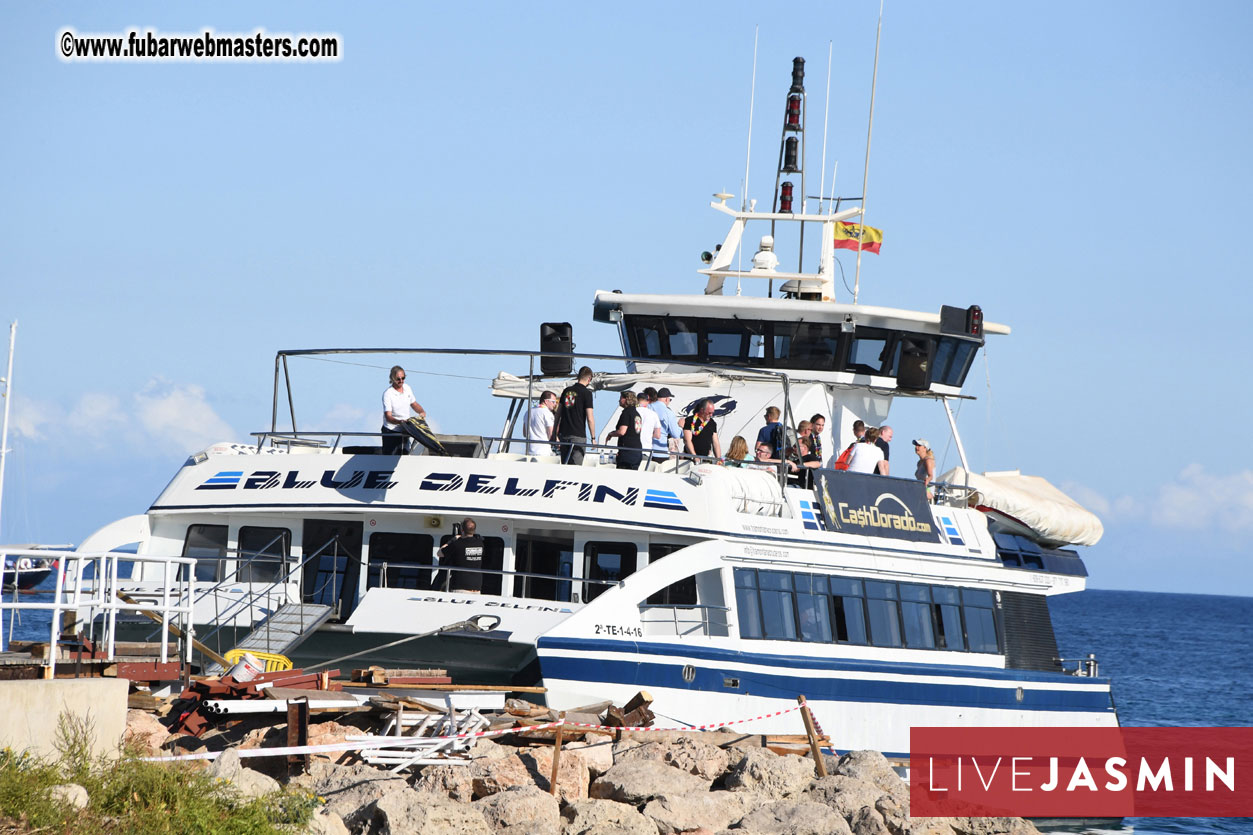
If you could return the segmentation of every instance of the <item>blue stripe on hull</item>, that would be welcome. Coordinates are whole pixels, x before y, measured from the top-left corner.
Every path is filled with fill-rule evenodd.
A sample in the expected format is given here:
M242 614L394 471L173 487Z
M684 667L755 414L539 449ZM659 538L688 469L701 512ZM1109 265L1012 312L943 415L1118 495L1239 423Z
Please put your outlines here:
M601 659L590 646L582 657L550 656L541 644L539 656L543 679L659 687L792 700L802 692L812 701L832 701L1063 712L1114 712L1108 692L1024 687L1022 701L1018 701L1016 688L970 684L890 681L840 678L834 670L816 670L809 676L786 662L773 665L785 672L773 673L719 667L718 663L694 665L695 677L691 684L682 680L683 663L661 661L641 653L641 661ZM724 678L739 678L738 690L724 686ZM629 645L617 644L615 651L629 651ZM761 658L746 657L739 660L763 663ZM952 668L945 668L944 675L951 674ZM574 643L612 643L616 642L571 642ZM1053 682L1062 683L1058 675Z
M1109 678L1078 678L1066 674L955 665L889 661L880 662L751 652L698 646L688 646L657 642L618 641L599 639L566 639L541 636L538 642L538 649L560 649L584 652L629 652L644 655L708 660L712 662L756 664L778 668L835 671L873 672L906 675L953 676L999 681L1100 684L1108 686Z

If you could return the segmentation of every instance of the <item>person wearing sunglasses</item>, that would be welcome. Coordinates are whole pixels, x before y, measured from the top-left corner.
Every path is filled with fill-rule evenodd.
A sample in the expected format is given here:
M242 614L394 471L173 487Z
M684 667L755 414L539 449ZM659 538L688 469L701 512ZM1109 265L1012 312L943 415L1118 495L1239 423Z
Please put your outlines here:
M383 454L390 455L402 454L405 450L407 436L399 425L409 418L411 411L425 419L426 413L422 406L417 402L411 389L406 382L406 371L399 365L391 367L390 376L390 385L383 395L383 417L382 434Z

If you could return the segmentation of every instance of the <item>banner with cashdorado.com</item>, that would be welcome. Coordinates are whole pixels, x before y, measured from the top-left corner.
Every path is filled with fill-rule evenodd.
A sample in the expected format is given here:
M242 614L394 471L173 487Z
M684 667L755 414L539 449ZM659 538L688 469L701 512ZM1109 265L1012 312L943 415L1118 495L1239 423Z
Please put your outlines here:
M931 817L1253 817L1253 727L1155 728L1004 727L960 728L912 727L910 747L910 814Z

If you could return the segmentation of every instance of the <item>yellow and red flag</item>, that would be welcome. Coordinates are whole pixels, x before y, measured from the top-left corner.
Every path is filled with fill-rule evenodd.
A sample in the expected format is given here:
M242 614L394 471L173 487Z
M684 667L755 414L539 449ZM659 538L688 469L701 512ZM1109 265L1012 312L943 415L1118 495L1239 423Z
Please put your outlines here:
M864 226L864 232L861 224L850 222L837 222L835 226L834 239L834 247L857 250L859 234L861 238L861 247L862 251L878 254L880 249L883 238L883 231L874 227Z

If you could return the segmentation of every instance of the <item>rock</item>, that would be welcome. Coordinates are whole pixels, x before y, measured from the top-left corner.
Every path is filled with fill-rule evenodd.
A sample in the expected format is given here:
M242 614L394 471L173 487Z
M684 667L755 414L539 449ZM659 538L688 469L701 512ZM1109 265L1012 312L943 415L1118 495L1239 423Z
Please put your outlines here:
M764 793L778 799L799 795L808 788L814 777L814 765L811 760L794 755L780 756L766 749L749 749L735 769L728 774L725 780L726 787L733 791L750 791Z
M1039 830L1031 823L1020 818L953 818L948 820L953 830L960 835L1035 835Z
M883 818L888 829L893 835L904 835L908 829L909 817L909 801L907 795L903 803L890 795L885 795L876 801L875 808Z
M162 746L170 736L168 729L161 723L155 715L144 710L128 709L126 716L126 729L123 735L123 742L137 751L143 756L156 756L163 753Z
M479 809L474 806L453 801L441 795L404 788L388 792L368 807L372 814L369 830L373 835L466 835L488 835L492 832Z
M308 745L319 745L341 743L345 742L350 735L362 735L362 729L331 720L321 722L311 723L308 728ZM323 753L315 753L310 756L319 759L325 759L341 764L356 760L359 755L354 751L332 751Z
M589 767L578 753L564 750L560 754L557 776L557 797L563 804L587 798L590 779ZM518 756L531 776L531 784L546 792L550 791L550 780L552 776L553 748L545 747L524 749Z
M614 743L608 740L600 740L598 741L579 741L567 742L563 744L563 751L569 750L576 751L588 766L590 779L595 779L609 769L615 763L614 752Z
M509 756L513 753L512 749L487 738L481 738L469 749L469 756L472 760L485 759L501 759Z
M908 827L905 831L910 835L953 835L954 831L950 823L952 819L946 818L910 818L908 822Z
M555 797L533 786L518 786L476 801L472 804L478 808L490 829L498 833L513 833L520 835L561 835L561 824L560 805Z
M586 799L567 805L562 814L564 820L563 835L657 835L658 831L655 824L631 806L602 799Z
M724 829L743 818L758 802L759 798L748 792L735 792L717 791L665 796L649 801L642 811L644 816L653 820L659 835L670 835L674 833L691 833L703 827L710 829Z
M303 831L304 835L350 835L350 831L339 816L322 807L314 811L313 815Z
M767 803L745 816L734 831L746 831L758 835L850 835L851 831L844 819L833 814L826 805L806 800L783 800Z
M462 802L469 802L474 799L473 776L471 772L472 766L440 765L429 765L422 768L420 773L412 783L412 788L418 791L444 795L450 799Z
M721 776L728 768L729 754L715 745L687 736L668 742L649 742L626 749L615 758L615 762L628 762L652 759L712 781Z
M908 796L908 785L893 769L884 756L877 751L861 750L847 753L839 758L832 768L830 759L826 760L829 774L839 774L873 784L894 797Z
M489 796L514 786L535 785L535 780L518 754L512 753L502 758L490 759L486 758L475 761L468 767L474 799Z
M207 771L210 776L231 782L242 796L251 798L260 797L278 791L281 786L275 779L248 768L243 767L238 750L233 748L222 751Z
M850 826L854 835L891 835L882 815L871 806L863 806L854 816Z
M51 786L48 791L50 799L58 804L78 809L82 809L88 806L90 800L87 790L81 785L74 783L67 783Z
M637 806L655 798L668 795L682 795L709 790L711 782L663 764L655 760L617 763L590 785L589 795L594 798L612 800Z
M389 792L401 789L409 790L405 779L363 764L349 766L337 765L326 761L316 760L309 764L308 773L292 778L289 785L307 790L324 798L328 810L340 816L350 829L358 829L369 821L373 813L372 804Z
M891 795L887 795L876 785L841 774L836 774L812 781L805 794L806 799L825 804L852 825L857 814L864 807L875 809L877 802L884 797L891 799Z

